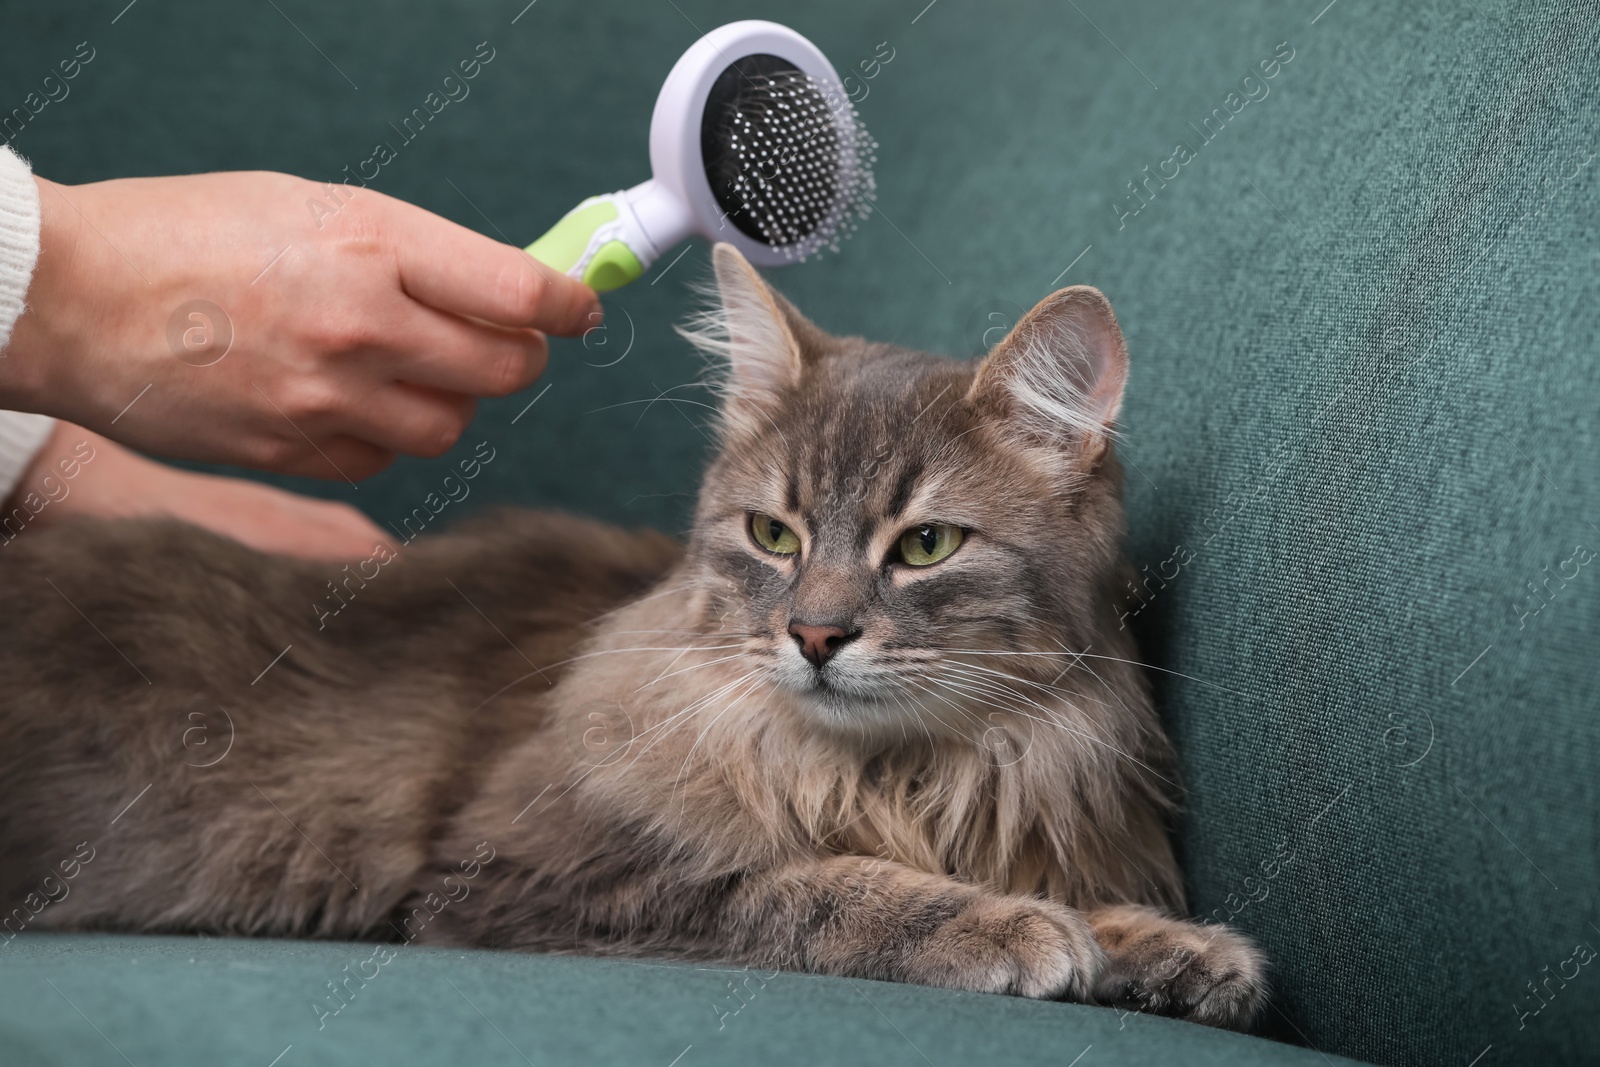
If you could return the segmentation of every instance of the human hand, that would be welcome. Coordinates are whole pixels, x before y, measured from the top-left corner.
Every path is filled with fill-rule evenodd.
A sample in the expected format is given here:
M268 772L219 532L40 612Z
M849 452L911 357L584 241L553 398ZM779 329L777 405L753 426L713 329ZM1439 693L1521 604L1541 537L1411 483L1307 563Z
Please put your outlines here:
M59 421L45 445L35 454L5 506L6 535L19 536L81 517L106 518L172 517L198 525L262 551L314 559L351 560L370 556L377 545L393 546L393 540L360 512L346 504L307 498L258 483L185 471L144 458L93 432Z
M325 186L274 172L243 172L116 180L66 188L39 178L42 219L41 252L25 310L0 361L0 407L36 411L86 426L148 452L326 478L361 479L387 466L398 453L436 456L452 445L473 416L476 396L500 396L525 387L543 371L548 351L543 331L573 335L600 321L595 293L522 252L378 192ZM225 315L178 313L182 304L209 300Z

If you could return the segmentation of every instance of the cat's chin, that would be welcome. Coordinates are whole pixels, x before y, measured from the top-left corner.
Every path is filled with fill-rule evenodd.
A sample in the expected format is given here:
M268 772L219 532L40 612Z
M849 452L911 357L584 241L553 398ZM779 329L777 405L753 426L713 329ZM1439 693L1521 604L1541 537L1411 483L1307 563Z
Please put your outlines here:
M840 657L819 670L797 657L773 671L777 689L788 696L793 712L803 727L834 737L876 745L910 737L955 739L963 736L958 722L970 715L957 715L954 723L913 696L898 679Z
M786 686L798 713L805 724L826 733L863 740L889 736L901 737L910 726L909 717L913 714L902 698L896 699L891 693L845 687L814 677L807 686Z
M978 743L963 726L963 720L970 720L973 713L941 714L941 709L908 702L904 694L889 690L879 692L845 688L815 678L809 686L784 685L780 687L788 696L793 715L803 729L855 746L865 745L869 748L893 747L904 742L932 742Z

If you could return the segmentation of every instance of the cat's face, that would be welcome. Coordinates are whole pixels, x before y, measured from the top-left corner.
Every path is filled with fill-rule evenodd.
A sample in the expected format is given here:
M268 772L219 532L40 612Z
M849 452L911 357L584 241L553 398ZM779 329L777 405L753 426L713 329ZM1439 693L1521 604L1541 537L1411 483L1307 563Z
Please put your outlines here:
M1120 398L1126 358L1108 305L1092 290L1070 290L1049 299L983 362L965 363L821 333L766 287L731 249L717 249L722 305L719 349L731 362L721 453L705 479L690 550L698 584L709 592L713 632L726 637L740 670L790 693L817 723L846 731L980 733L1002 694L1058 677L1084 648L1107 606L1121 531L1119 477L1105 437Z

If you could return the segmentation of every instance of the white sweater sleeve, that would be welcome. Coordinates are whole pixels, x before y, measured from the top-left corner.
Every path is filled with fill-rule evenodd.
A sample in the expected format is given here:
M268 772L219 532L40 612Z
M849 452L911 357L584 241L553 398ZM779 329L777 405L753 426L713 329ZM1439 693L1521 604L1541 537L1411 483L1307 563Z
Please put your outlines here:
M10 147L0 148L0 359L4 358L14 323L21 316L39 250L40 208L37 189L28 166ZM51 433L55 420L40 415L0 410L0 500L8 498L26 466Z

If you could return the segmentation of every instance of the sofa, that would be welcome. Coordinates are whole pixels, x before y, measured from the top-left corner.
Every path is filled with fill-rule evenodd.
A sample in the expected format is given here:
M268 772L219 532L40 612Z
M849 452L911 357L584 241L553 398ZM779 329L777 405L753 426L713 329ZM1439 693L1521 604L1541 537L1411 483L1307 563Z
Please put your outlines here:
M1102 1008L729 968L406 947L334 1015L313 1007L371 945L25 932L0 946L0 1061L9 1064L711 1064L1435 1064L1451 1067L1600 1062L1600 607L1600 261L1599 5L1592 0L1239 0L1233 3L886 0L778 5L767 0L366 2L150 0L51 5L8 2L0 16L0 105L9 110L86 41L93 58L13 138L41 174L62 181L258 167L335 181L391 144L373 187L522 245L582 198L647 178L646 134L655 91L676 57L706 29L743 17L788 22L831 56L879 143L877 207L840 251L768 276L823 327L957 355L978 354L1052 288L1093 283L1113 300L1132 354L1122 428L1131 557L1140 575L1124 604L1183 763L1184 809L1177 833L1192 914L1248 931L1272 960L1272 998L1255 1035ZM522 394L486 402L454 453L402 463L361 485L269 478L398 524L482 440L500 457L437 524L498 504L561 509L683 533L706 452L699 360L671 328L696 306L707 247L672 249L647 278L608 296L606 326L554 346L546 378ZM483 42L493 57L420 131L399 126Z

